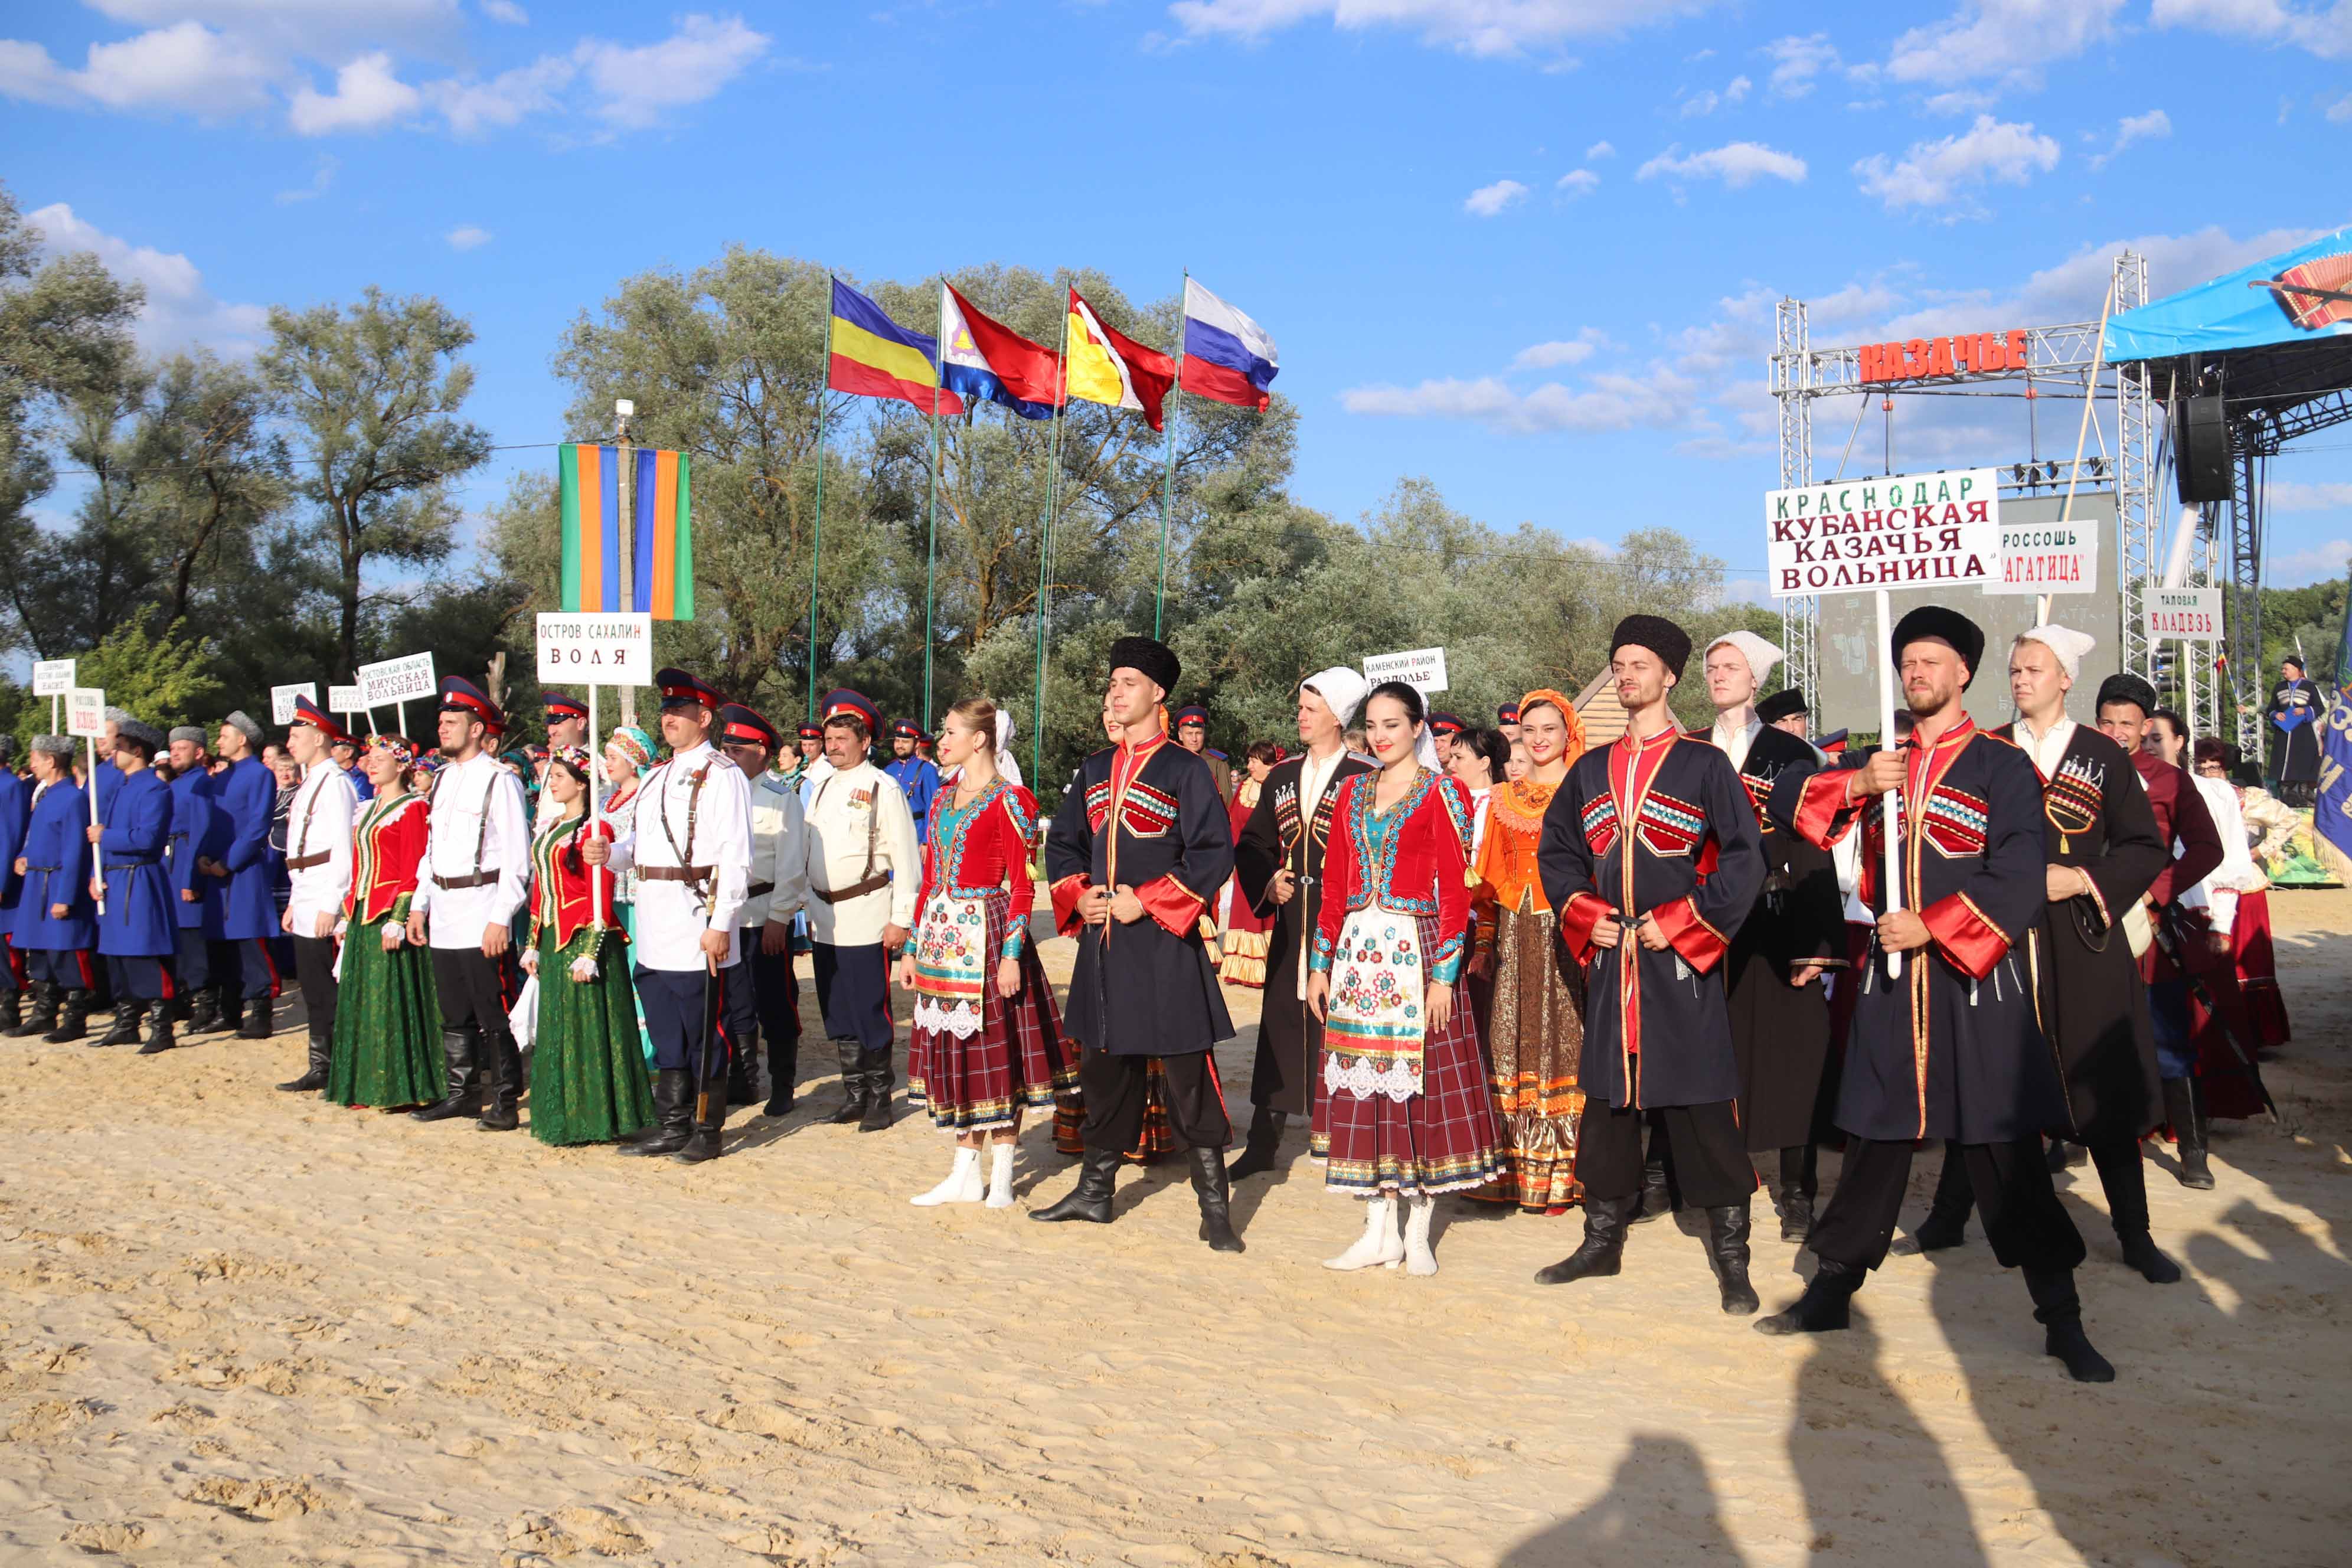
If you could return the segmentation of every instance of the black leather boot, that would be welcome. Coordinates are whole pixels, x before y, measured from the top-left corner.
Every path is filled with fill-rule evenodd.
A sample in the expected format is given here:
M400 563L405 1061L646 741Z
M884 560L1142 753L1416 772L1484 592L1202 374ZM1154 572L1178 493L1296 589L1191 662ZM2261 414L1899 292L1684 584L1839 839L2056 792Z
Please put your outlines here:
M891 1125L891 1105L894 1077L892 1047L887 1046L879 1049L861 1053L866 1097L858 1129L865 1133L886 1130Z
M43 1036L57 1024L61 989L49 982L32 983L30 1003L22 1020L5 1030L6 1037L22 1038Z
M682 1069L657 1070L653 1086L656 1122L620 1148L623 1154L646 1156L672 1153L684 1147L691 1135L694 1106L689 1086L689 1074Z
M185 1024L186 1032L192 1037L215 1031L221 1027L221 1005L218 993L212 989L205 989L195 994L190 1005Z
M1948 1144L1928 1215L1911 1237L1900 1239L1889 1249L1897 1255L1916 1255L1958 1247L1965 1241L1967 1222L1973 1208L1974 1195L1961 1152L1957 1145Z
M16 988L0 991L0 1036L12 1035L23 1023L22 993Z
M500 1027L495 1034L486 1035L483 1040L483 1089L478 1130L495 1131L513 1131L520 1125L518 1106L521 1089L521 1061L519 1045L510 1033Z
M855 1038L832 1040L840 1063L842 1082L845 1097L845 1106L827 1119L831 1124L841 1125L861 1121L866 1112L866 1093L863 1047Z
M762 1113L768 1116L782 1116L793 1111L796 1103L799 1038L796 1033L782 1041L770 1039L765 1043L770 1081L770 1094Z
M45 1043L55 1044L68 1043L82 1039L87 1032L87 1019L91 1002L91 992L68 988L62 993L58 1010L56 1026L41 1037Z
M91 1047L107 1047L136 1043L139 1038L139 1028L143 1007L138 1000L126 997L116 999L112 1008L112 1024L106 1033L84 1043Z
M1578 1248L1565 1259L1537 1271L1535 1281L1544 1284L1562 1284L1583 1279L1613 1277L1621 1273L1622 1251L1628 1226L1644 1200L1638 1196L1611 1199L1586 1199L1583 1237Z
M761 1099L758 1089L758 1069L755 1041L730 1042L724 1086L727 1106L758 1103Z
M443 1034L446 1093L443 1100L408 1113L416 1121L431 1122L475 1114L478 1104L475 1036L471 1030L445 1030Z
M726 1112L732 1100L728 1077L722 1074L705 1084L691 1107L693 1114L689 1136L684 1144L672 1157L683 1163L700 1163L717 1159L721 1152Z
M1121 1157L1117 1151L1106 1152L1089 1148L1084 1153L1076 1186L1063 1199L1046 1208L1032 1211L1031 1219L1041 1222L1086 1221L1099 1224L1111 1224L1114 1185Z
M151 1005L147 1015L147 1030L144 1041L137 1054L143 1055L158 1054L172 1048L175 1045L170 1004L159 1001Z
M1284 1112L1263 1106L1254 1108L1242 1156L1226 1169L1227 1181L1234 1182L1275 1170L1276 1152L1286 1120Z
M1654 1131L1651 1137L1648 1155L1644 1167L1643 1190L1630 1217L1630 1223L1647 1223L1672 1214L1675 1206L1670 1179L1666 1169L1664 1140Z
M1838 1331L1850 1327L1850 1300L1867 1277L1867 1271L1822 1258L1800 1299L1781 1312L1759 1320L1753 1326L1758 1331L1774 1336Z
M1809 1143L1781 1149L1779 1158L1776 1211L1780 1221L1780 1240L1800 1243L1809 1238L1813 1216L1813 1202L1816 1190L1816 1146Z
M322 1093L328 1084L332 1039L313 1033L307 1039L307 1070L296 1079L275 1086L278 1091Z
M2063 1361L2074 1382L2107 1383L2115 1381L2115 1367L2090 1344L2082 1324L2081 1307L2071 1269L2040 1270L2029 1268L2023 1270L2029 1291L2035 1304L2035 1320L2045 1326L2045 1353Z
M1193 1187L1201 1213L1199 1237L1208 1243L1213 1250L1223 1253L1242 1253L1246 1247L1232 1228L1230 1215L1230 1185L1222 1151L1213 1147L1194 1146L1188 1149Z
M1706 1209L1709 1258L1719 1285L1722 1311L1731 1315L1751 1315L1759 1310L1759 1300L1748 1279L1750 1222L1749 1204L1740 1204Z
M236 1030L236 1037L244 1040L268 1039L272 1037L275 999L268 996L243 999L244 1015Z
M2167 1118L2174 1129L2180 1168L2176 1177L2180 1184L2198 1190L2210 1190L2216 1185L2208 1160L2207 1139L2208 1125L2194 1077L2162 1079Z

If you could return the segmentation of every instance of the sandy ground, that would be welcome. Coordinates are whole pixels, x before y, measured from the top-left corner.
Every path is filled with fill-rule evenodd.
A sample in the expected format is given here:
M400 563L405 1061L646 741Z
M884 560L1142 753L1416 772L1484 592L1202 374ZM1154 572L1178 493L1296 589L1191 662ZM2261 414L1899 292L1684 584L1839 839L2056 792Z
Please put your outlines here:
M2295 1042L2269 1071L2285 1121L2222 1126L2216 1192L2189 1193L2150 1154L2157 1236L2190 1278L2157 1289L2121 1266L2088 1169L2061 1179L2094 1255L2080 1278L2094 1336L2122 1371L2111 1388L2075 1388L2040 1350L2021 1280L1997 1269L1980 1239L1933 1261L1895 1258L1862 1296L1853 1333L1774 1342L1718 1313L1700 1244L1668 1223L1637 1228L1621 1279L1545 1290L1528 1276L1574 1246L1580 1222L1446 1210L1435 1279L1324 1271L1358 1222L1305 1163L1238 1195L1246 1257L1211 1256L1176 1170L1124 1175L1115 1226L1036 1226L1015 1211L908 1206L944 1171L946 1141L913 1119L875 1136L816 1123L838 1100L812 1052L802 1110L778 1122L739 1109L724 1160L693 1168L332 1107L268 1089L300 1068L293 1033L263 1046L213 1039L162 1058L6 1041L0 1071L0 1561L236 1564L497 1563L1311 1565L1751 1563L2313 1563L2346 1561L2352 1334L2347 1334L2352 891L2275 896ZM1073 1173L1033 1127L1020 1156L1024 1205L1061 1195ZM1796 1252L1760 1219L1756 1270L1769 1310L1797 1290ZM1229 1091L1244 1104L1249 1027L1221 1054Z

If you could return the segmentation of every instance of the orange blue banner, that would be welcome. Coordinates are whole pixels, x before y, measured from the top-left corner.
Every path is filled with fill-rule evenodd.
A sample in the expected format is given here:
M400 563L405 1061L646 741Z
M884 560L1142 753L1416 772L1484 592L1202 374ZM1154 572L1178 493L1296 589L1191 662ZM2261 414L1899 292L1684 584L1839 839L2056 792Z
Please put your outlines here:
M682 451L635 448L631 603L622 603L620 510L624 462L620 447L567 443L558 448L562 526L562 607L565 612L648 612L656 621L693 619L693 579L689 458Z

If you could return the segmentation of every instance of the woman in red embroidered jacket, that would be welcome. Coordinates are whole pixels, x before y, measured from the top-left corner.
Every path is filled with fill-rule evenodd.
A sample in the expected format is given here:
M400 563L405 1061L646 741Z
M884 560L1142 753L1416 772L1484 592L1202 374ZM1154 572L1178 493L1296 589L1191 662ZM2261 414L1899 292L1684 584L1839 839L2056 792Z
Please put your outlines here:
M580 848L590 837L611 841L612 825L587 818L592 764L584 749L569 745L552 754L543 788L559 809L532 844L531 939L521 963L538 981L536 1038L530 1067L530 1132L541 1142L562 1145L624 1139L652 1123L655 1109L625 954L628 940L614 906L616 875L607 867L589 868Z
M440 1022L428 952L405 939L405 925L425 843L429 805L415 789L415 745L403 736L370 735L362 763L374 794L362 804L353 831L354 867L338 930L340 984L326 1098L338 1103L389 1109L436 1102L444 1093L445 1066L439 1042Z
M1367 1226L1356 1243L1326 1266L1342 1271L1403 1261L1410 1274L1434 1274L1430 1226L1435 1194L1484 1185L1500 1172L1500 1130L1468 1005L1457 988L1465 960L1471 910L1466 877L1473 810L1465 787L1438 773L1428 747L1421 694L1402 682L1383 682L1372 689L1363 708L1368 741L1381 770L1340 784L1325 866L1325 889L1310 955L1306 1005L1324 1024L1321 1093L1314 1101L1310 1151L1326 1163L1327 1189L1367 1199ZM1407 1205L1404 1237L1398 1236L1396 1202Z
M910 1201L919 1206L983 1200L980 1152L987 1141L992 1159L983 1197L990 1207L1012 1206L1014 1152L1023 1110L1052 1110L1057 1091L1076 1085L1076 1067L1062 1038L1060 1016L1027 932L1033 889L1028 858L1038 816L1034 795L1003 777L997 763L998 711L989 700L971 697L951 708L938 744L940 761L955 780L931 801L913 937L899 961L898 983L917 997L908 1060L910 1099L928 1102L935 1126L957 1135L957 1153L948 1179Z

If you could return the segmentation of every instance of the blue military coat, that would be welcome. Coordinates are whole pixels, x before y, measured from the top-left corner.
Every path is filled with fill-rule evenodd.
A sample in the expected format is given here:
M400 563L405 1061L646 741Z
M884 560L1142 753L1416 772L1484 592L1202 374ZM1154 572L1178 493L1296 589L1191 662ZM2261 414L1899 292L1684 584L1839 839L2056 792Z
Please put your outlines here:
M940 788L940 773L934 763L910 754L907 758L893 759L883 771L899 784L914 818L919 846L926 842L931 804Z
M201 874L197 868L200 858L217 855L219 846L212 843L212 826L217 816L213 804L214 792L209 775L199 767L177 775L171 784L173 809L167 852L174 904L175 923L179 929L198 929L205 923L206 900L214 896L216 881Z
M30 786L22 777L5 768L0 768L0 935L9 931L17 904L21 880L15 869L15 862L21 853L30 816Z
M228 869L226 880L215 879L219 890L216 915L207 914L206 935L214 939L226 941L266 940L280 932L279 913L273 893L269 835L278 784L270 770L254 757L240 759L215 780L215 838L219 847L214 857Z
M71 951L89 948L95 939L94 910L89 893L89 804L83 789L66 777L41 788L33 807L21 857L28 862L12 934L16 947L24 951ZM49 912L56 903L68 906L68 914L60 920Z
M176 952L177 896L165 858L173 816L172 787L147 767L126 775L120 774L102 805L102 834L99 848L99 864L105 889L105 910L99 919L98 952L108 956L165 956Z

